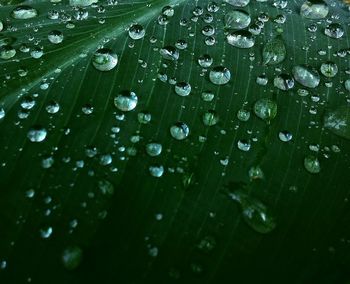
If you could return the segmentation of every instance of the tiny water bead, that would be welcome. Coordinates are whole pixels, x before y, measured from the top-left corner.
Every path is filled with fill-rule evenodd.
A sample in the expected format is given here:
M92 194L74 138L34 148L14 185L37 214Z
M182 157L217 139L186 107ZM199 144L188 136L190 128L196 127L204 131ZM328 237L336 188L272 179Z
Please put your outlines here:
M308 0L303 3L301 7L300 12L301 16L302 16L306 18L315 20L324 18L328 15L329 11L328 5L322 0Z
M191 85L189 83L185 82L177 82L175 86L175 93L180 96L188 96L191 92Z
M134 92L130 91L121 91L114 99L114 105L120 110L125 112L130 111L131 111L136 108L138 102L138 98Z
M274 119L277 114L277 104L274 100L267 98L262 98L255 102L254 107L254 111L255 115L265 121L269 122L273 119Z
M243 220L247 223L246 224L258 233L265 234L269 233L274 230L276 226L276 222L270 211L265 204L258 200L250 196L242 190L237 190L229 194L229 197L233 200L239 203L241 207Z
M321 170L320 163L317 157L312 155L309 155L305 157L304 162L304 166L306 170L310 173L315 174L319 173Z
M138 24L135 24L130 27L128 32L131 39L136 40L142 39L145 35L146 32L142 25Z
M209 74L209 78L212 83L216 85L224 85L228 83L230 81L231 77L231 73L229 69L223 66L216 66L211 70Z
M34 8L26 5L22 5L13 9L11 13L11 17L15 19L24 20L33 18L37 16L38 15L38 11Z
M101 71L109 71L116 67L116 66L118 62L118 56L111 49L107 48L102 48L97 50L93 56L92 61L93 66L98 70Z
M188 137L190 131L188 125L182 122L178 122L176 123L170 127L170 133L173 138L177 140L183 140Z
M296 65L298 66L294 66L292 72L294 77L296 81L305 87L311 88L315 88L319 85L320 81L320 76L317 70L311 67L303 65Z
M236 31L228 33L227 37L226 35L227 42L231 45L235 47L244 49L253 47L255 43L255 40L251 32L244 30L239 30L241 31Z
M6 112L4 108L0 107L0 121L5 118Z
M32 142L40 142L44 141L47 135L47 130L41 126L32 126L34 127L30 128L27 134L27 138Z
M16 55L16 51L12 46L4 45L6 46L1 46L0 49L0 58L4 60L7 60L12 58Z

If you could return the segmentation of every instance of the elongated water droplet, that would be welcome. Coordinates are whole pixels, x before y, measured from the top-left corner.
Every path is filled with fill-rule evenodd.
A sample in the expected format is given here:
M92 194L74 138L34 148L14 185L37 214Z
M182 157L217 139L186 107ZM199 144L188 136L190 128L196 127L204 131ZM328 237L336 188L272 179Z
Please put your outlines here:
M350 139L350 106L346 105L347 106L341 106L336 109L328 111L325 115L324 118L324 127L328 129L335 134L341 137L348 139Z
M255 43L255 40L252 34L248 31L244 30L239 30L241 31L230 32L226 37L228 43L233 46L244 49L253 47Z
M228 11L225 15L225 24L227 28L236 29L243 29L249 26L251 19L250 14L243 10L231 10L233 11Z
M270 232L275 229L276 223L274 218L268 209L265 204L258 200L249 196L241 190L237 190L229 194L232 199L236 201L241 205L242 213L243 220L254 230L259 233L265 234Z
M12 9L11 16L15 19L23 20L27 19L30 19L36 17L38 14L37 10L32 7L26 5L22 5L17 7L13 10Z
M311 88L315 88L319 85L320 81L320 76L316 69L307 66L301 65L296 65L298 66L294 66L292 72L294 77L297 82L306 87Z

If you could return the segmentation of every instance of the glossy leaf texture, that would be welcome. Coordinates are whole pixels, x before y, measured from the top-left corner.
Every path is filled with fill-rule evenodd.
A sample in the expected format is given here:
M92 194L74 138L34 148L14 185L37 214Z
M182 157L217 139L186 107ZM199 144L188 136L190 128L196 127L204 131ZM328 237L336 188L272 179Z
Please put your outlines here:
M349 283L350 241L349 219L350 149L349 132L350 74L349 9L342 1L234 1L147 0L33 1L4 1L0 7L0 172L0 283L344 283Z

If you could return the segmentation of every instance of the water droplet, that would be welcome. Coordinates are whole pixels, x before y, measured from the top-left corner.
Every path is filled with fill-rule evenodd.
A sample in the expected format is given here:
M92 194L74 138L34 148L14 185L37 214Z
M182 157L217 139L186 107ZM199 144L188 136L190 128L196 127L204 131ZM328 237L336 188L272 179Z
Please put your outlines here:
M133 24L129 29L129 35L131 39L136 40L142 39L145 35L146 32L142 25L138 24Z
M114 104L119 110L124 111L129 111L133 110L137 106L138 100L138 98L134 92L127 91L123 91L114 98Z
M292 76L288 74L283 73L279 75L277 75L274 79L274 86L279 89L285 91L292 89L294 86L294 80Z
M238 141L237 144L238 149L244 152L248 152L250 150L251 146L250 140L249 140L242 139Z
M276 223L274 218L269 211L265 204L260 201L249 196L241 190L237 190L232 193L230 193L230 197L241 205L242 213L243 220L253 229L257 232L264 234L269 233L276 228Z
M32 142L40 142L44 141L47 135L47 130L44 128L40 126L34 126L28 131L27 135L28 139Z
M333 62L329 61L322 64L320 68L321 73L326 77L330 78L335 77L338 72L338 66Z
M269 122L273 119L274 119L277 113L277 104L275 101L268 98L263 98L256 101L256 103L254 105L254 113L260 118L268 122Z
M160 165L153 165L155 166L151 166L149 167L149 171L151 175L151 176L159 178L160 177L164 174L164 167Z
M72 246L65 249L62 254L62 262L64 267L69 270L73 270L77 268L79 265L81 261L82 257L82 251L79 247L75 246Z
M324 31L325 35L332 38L337 39L341 38L344 34L344 30L340 24L336 23L332 23L326 27Z
M318 158L312 155L308 155L310 156L305 157L304 162L304 166L307 171L313 174L319 173L321 169L319 160L318 159Z
M249 26L251 19L250 14L243 10L230 10L232 11L228 11L225 15L225 24L227 28L238 29L243 29Z
M203 114L202 120L204 125L208 126L212 126L217 124L219 120L219 117L216 111L212 110L210 110Z
M341 137L348 139L350 139L350 107L347 105L343 106L341 106L333 110L331 110L327 111L324 117L324 127L328 129L335 134Z
M118 56L110 49L106 48L102 48L97 50L93 56L92 63L95 68L100 71L109 71L113 69L117 65L118 61Z
M249 120L250 116L250 111L243 109L239 109L241 110L238 110L237 114L237 118L241 121L245 122Z
M275 38L267 43L264 47L263 50L263 63L269 65L279 64L280 63L285 59L286 55L286 49L284 43L284 41L278 38Z
M167 60L170 60L175 61L179 59L179 52L175 47L171 46L167 46L160 49L160 53L163 58Z
M326 17L328 15L329 9L326 3L322 0L308 0L303 3L301 7L300 12L301 16L302 16L309 19L322 19Z
M149 156L154 157L160 155L162 151L162 145L159 143L148 143L146 146L146 151Z
M26 19L30 19L36 17L38 14L37 10L29 6L25 5L21 5L12 10L11 15L14 19L24 20Z
M93 4L98 2L98 0L69 0L69 4L72 6L83 7L89 6Z
M56 44L58 44L62 42L64 38L63 33L59 31L55 30L53 31L51 31L48 35L48 39L51 43Z
M290 132L285 130L286 131L280 131L278 135L279 139L283 142L287 142L291 141L293 136L292 135Z
M306 87L311 88L315 88L319 85L320 81L320 77L319 74L316 69L307 66L301 65L296 65L298 66L294 66L292 71L294 77L297 82Z
M52 234L53 230L52 227L47 227L40 229L40 236L45 239L49 238Z
M231 77L231 73L228 68L227 68L223 66L217 66L212 69L209 74L209 78L212 83L216 85L222 85L226 84L230 81Z
M250 1L251 0L225 0L223 1L231 5L238 7L243 7L248 5Z
M190 131L188 125L182 122L178 122L176 123L170 127L170 132L171 136L177 140L183 140L188 137Z
M255 40L251 32L244 30L239 30L241 31L230 32L226 37L228 43L233 46L240 48L250 48L254 46L255 42Z
M180 96L188 96L190 94L191 90L191 85L189 83L185 82L178 82L177 84L176 82L175 89L175 93Z

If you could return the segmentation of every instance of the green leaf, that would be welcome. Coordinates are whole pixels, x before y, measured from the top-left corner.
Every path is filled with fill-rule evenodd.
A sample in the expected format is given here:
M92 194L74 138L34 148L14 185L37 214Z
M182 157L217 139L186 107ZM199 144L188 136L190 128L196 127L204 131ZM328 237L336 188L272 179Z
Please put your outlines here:
M5 1L1 3L0 18L3 27L0 38L0 283L7 283L290 283L347 283L350 259L349 200L350 167L349 102L349 11L341 1L327 1L327 10L323 1L225 1L155 0L83 1L32 1ZM328 77L320 70L323 62L338 70ZM320 12L312 5L321 5L324 9ZM237 17L244 17L243 22L237 23ZM304 16L299 15L302 4Z

